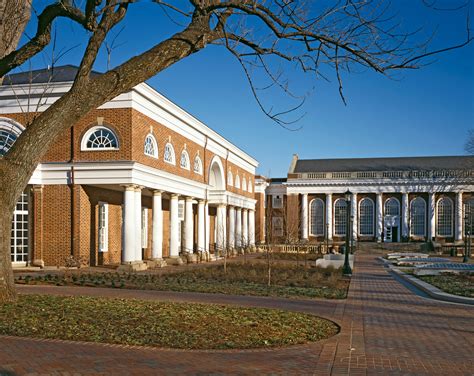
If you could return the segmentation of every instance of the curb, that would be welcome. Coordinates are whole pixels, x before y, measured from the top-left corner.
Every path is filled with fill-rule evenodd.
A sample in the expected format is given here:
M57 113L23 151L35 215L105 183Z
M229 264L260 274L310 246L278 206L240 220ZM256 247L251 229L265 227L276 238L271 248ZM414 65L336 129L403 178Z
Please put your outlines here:
M401 278L424 292L432 298L443 301L454 303L460 303L470 305L474 305L474 298L465 297L451 294L445 292L432 285L417 278L407 274L391 264L391 263L381 257L377 258L382 261L390 270L392 272L396 274Z

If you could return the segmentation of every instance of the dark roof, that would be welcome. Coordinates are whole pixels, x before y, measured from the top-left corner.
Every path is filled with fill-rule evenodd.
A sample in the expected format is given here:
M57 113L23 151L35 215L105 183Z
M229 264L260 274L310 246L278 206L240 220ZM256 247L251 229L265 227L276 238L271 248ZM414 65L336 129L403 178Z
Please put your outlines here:
M271 178L270 181L272 183L283 183L287 181L287 178Z
M60 82L70 82L74 81L78 71L78 67L71 65L65 65L52 68L48 68L12 74L4 77L3 85L21 84L37 83ZM91 76L96 76L102 74L92 70Z
M462 169L470 168L474 170L474 156L434 156L430 157L406 157L384 158L321 159L301 160L297 160L294 173L322 172L347 172L370 171L394 171L427 170Z

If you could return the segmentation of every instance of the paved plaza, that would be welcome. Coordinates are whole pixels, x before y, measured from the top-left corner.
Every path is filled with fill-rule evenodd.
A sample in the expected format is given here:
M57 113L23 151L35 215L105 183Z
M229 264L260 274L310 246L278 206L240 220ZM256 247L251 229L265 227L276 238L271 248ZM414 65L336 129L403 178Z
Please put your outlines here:
M378 254L357 254L354 273L347 301L310 300L294 300L260 297L246 297L209 294L163 292L73 287L37 286L18 286L20 293L34 293L103 296L178 301L231 304L285 309L294 311L307 312L333 320L341 326L341 332L335 337L314 344L267 350L189 351L74 342L54 340L42 340L0 336L0 374L37 375L144 375L148 374L193 375L218 374L352 375L379 374L408 375L474 375L474 307L429 300L416 295L395 280L377 259Z

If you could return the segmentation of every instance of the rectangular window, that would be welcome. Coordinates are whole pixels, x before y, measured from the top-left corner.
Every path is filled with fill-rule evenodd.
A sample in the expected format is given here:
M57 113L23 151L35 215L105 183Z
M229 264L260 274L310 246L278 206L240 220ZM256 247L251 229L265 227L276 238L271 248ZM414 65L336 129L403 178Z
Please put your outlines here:
M178 219L181 221L185 220L184 219L185 205L184 201L179 201L178 204Z
M108 204L103 202L99 202L98 213L98 238L99 249L98 247L99 252L108 252Z
M141 225L142 223L141 234L141 238L142 248L148 248L148 209L146 208L142 208L142 218Z
M281 217L273 217L272 220L272 232L273 236L279 237L283 236L283 218Z
M272 198L272 207L275 208L283 208L283 197L279 195L273 195Z
M28 261L28 196L26 192L22 192L15 208L13 216L11 231L11 262L19 262L23 263Z

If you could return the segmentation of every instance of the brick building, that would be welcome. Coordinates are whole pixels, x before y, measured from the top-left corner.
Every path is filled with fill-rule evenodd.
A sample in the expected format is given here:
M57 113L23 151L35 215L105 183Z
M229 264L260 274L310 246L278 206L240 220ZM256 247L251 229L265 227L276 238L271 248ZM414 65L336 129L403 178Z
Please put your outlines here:
M267 241L270 236L273 242L321 242L336 243L344 241L348 224L354 241L400 242L407 241L426 241L431 240L442 243L462 243L466 233L472 235L474 228L474 156L389 158L301 160L294 154L286 179L274 179L256 178L256 191L263 191L265 196ZM348 190L350 199L345 197ZM350 207L349 217L347 211Z
M255 210L256 204L254 188L257 161L143 82L93 111L59 137L38 166L16 207L12 224L11 259L14 265L63 265L71 255L92 265L130 265L138 269L165 259L169 262L179 262L180 255L200 253L207 258L214 250L255 245ZM0 88L0 155L4 155L35 113L43 111L70 89L77 70L73 65L55 68L54 73L44 70L10 76Z

